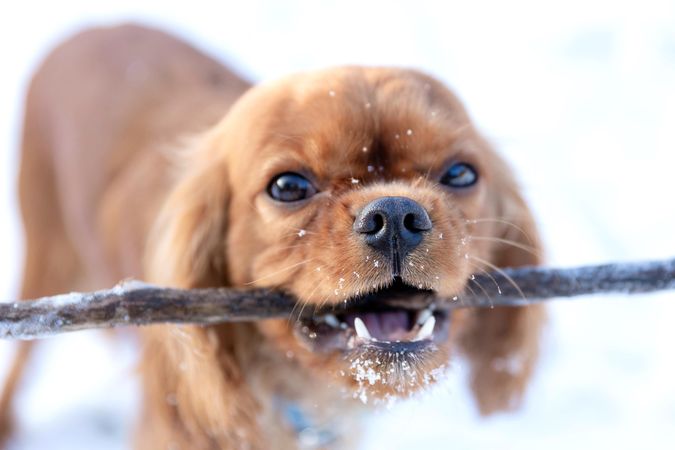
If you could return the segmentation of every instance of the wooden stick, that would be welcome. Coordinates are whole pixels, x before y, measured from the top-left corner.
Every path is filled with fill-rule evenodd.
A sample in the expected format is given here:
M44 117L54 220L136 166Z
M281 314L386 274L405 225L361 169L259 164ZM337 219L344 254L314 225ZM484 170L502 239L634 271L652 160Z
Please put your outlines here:
M159 287L135 281L126 281L111 289L87 293L74 293L11 303L0 303L0 339L36 339L59 333L88 329L166 323L205 325L233 321L250 321L274 318L288 318L294 310L295 300L282 292L265 289L235 289L221 288L185 290ZM433 303L439 308L520 306L545 301L551 298L613 293L635 294L675 288L675 260L612 264L560 269L533 267L510 269L475 276L470 283L480 284L490 296L466 293L454 299L437 298L431 295L405 299L401 298L388 301L392 306L422 307Z

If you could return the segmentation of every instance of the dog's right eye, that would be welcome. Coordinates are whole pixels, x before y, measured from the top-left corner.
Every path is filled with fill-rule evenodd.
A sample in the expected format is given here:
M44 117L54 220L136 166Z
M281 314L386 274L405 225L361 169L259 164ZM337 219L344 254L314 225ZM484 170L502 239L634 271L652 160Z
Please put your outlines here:
M296 173L284 173L273 178L267 189L268 194L274 199L283 202L295 202L309 198L316 194L316 189L308 179L303 176Z

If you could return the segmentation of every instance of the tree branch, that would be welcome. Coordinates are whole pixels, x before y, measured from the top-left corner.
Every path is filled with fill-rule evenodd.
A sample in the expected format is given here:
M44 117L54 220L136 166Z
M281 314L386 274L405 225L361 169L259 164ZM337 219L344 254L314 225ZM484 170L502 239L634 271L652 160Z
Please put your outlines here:
M246 290L221 288L184 290L158 287L135 281L121 282L112 289L86 293L74 293L12 303L0 303L0 339L32 339L45 337L58 333L87 329L163 323L192 324L205 325L233 321L247 321L289 317L294 312L295 300L282 292L265 289ZM444 299L431 296L391 300L388 304L421 307L434 303L439 308L517 306L545 301L551 298L613 293L635 294L675 288L675 259L662 261L599 265L564 269L541 268L537 267L509 269L475 276L470 282L485 289L474 289L478 294L466 293L454 299Z

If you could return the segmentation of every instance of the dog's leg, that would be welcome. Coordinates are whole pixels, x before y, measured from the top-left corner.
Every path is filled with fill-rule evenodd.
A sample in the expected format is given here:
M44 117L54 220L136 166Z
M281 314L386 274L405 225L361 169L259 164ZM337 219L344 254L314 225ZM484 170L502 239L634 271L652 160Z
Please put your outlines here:
M3 391L0 397L0 448L10 436L12 432L14 423L13 418L13 403L14 397L23 373L29 359L30 354L33 347L33 342L27 341L18 344L17 352L14 357L10 371L6 379Z
M20 298L31 299L65 292L74 288L82 268L78 256L69 239L62 218L53 168L49 157L48 144L44 134L44 129L39 122L39 108L35 108L29 91L24 125L19 182L19 198L25 236L25 259ZM14 398L35 345L34 341L20 342L0 399L0 444L11 435Z

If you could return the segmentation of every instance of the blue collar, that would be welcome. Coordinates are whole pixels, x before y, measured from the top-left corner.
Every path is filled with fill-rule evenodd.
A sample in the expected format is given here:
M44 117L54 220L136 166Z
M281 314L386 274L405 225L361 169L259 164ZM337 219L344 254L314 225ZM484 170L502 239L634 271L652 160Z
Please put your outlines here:
M315 421L296 403L277 396L274 402L288 426L294 431L297 437L300 449L307 450L332 448L340 439L331 423L320 424Z

